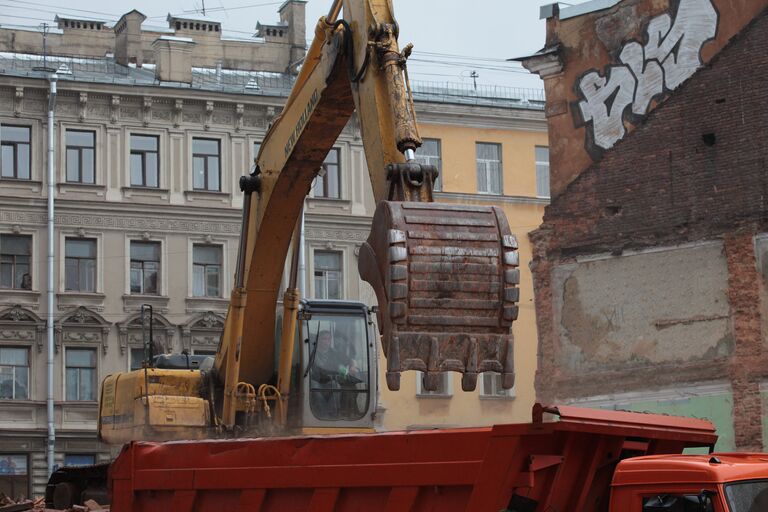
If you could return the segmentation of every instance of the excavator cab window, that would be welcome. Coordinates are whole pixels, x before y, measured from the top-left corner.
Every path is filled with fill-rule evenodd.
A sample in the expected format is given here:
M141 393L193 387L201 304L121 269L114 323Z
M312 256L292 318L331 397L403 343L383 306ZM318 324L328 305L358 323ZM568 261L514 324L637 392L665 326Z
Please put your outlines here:
M302 330L308 355L304 375L308 382L309 406L312 414L316 419L326 421L358 421L368 412L371 397L370 382L370 363L368 325L365 314L349 311L342 314L324 313L314 313L304 318Z

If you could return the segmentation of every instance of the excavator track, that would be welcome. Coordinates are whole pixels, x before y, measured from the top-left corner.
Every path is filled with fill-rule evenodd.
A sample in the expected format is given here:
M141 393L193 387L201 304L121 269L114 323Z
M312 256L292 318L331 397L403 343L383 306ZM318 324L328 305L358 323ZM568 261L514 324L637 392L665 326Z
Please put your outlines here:
M462 390L475 390L478 373L491 371L502 374L502 387L509 389L514 383L513 338L510 329L518 314L519 288L519 259L516 239L511 233L505 216L499 207L421 202L382 201L375 212L370 236L360 251L359 268L361 276L374 287L379 304L389 304L388 308L379 310L378 317L384 351L387 358L387 384L390 390L399 390L401 371L416 370L424 372L424 389L436 390L440 371L462 372Z

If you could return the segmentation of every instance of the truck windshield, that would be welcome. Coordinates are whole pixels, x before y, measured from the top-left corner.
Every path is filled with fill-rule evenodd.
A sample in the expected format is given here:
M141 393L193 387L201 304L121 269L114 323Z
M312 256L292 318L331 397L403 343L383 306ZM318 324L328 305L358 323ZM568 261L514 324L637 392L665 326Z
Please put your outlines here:
M768 480L754 480L752 481L745 481L726 485L725 492L727 499L730 512L763 512L768 511Z
M313 314L305 325L310 348L308 366L310 396L309 401L312 412L315 417L322 420L358 420L366 414L370 398L369 387L369 361L366 317L362 316L329 315Z

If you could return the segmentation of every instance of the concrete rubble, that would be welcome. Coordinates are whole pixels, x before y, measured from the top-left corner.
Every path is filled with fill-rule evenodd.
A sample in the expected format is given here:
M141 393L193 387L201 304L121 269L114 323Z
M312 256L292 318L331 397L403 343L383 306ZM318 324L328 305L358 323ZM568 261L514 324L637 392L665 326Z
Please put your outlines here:
M109 506L102 506L94 500L89 500L85 501L84 505L76 505L63 511L59 509L51 509L45 507L45 500L42 496L35 499L24 499L17 502L0 491L0 512L21 512L29 510L48 512L93 512L98 511L109 512Z

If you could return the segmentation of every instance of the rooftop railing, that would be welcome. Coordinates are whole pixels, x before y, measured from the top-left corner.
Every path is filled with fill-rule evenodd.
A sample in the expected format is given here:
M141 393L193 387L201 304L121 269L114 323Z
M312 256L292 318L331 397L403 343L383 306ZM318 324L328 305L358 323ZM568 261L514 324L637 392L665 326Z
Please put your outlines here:
M245 71L209 68L192 68L192 83L161 82L155 78L155 66L149 63L141 67L119 65L112 57L48 56L44 59L42 55L9 53L0 53L0 74L44 78L49 74L43 67L56 71L60 80L73 81L184 88L263 96L288 96L296 78L290 74L255 71ZM426 102L492 106L543 110L545 102L544 91L540 89L448 82L435 82L414 80L410 82L416 102Z

